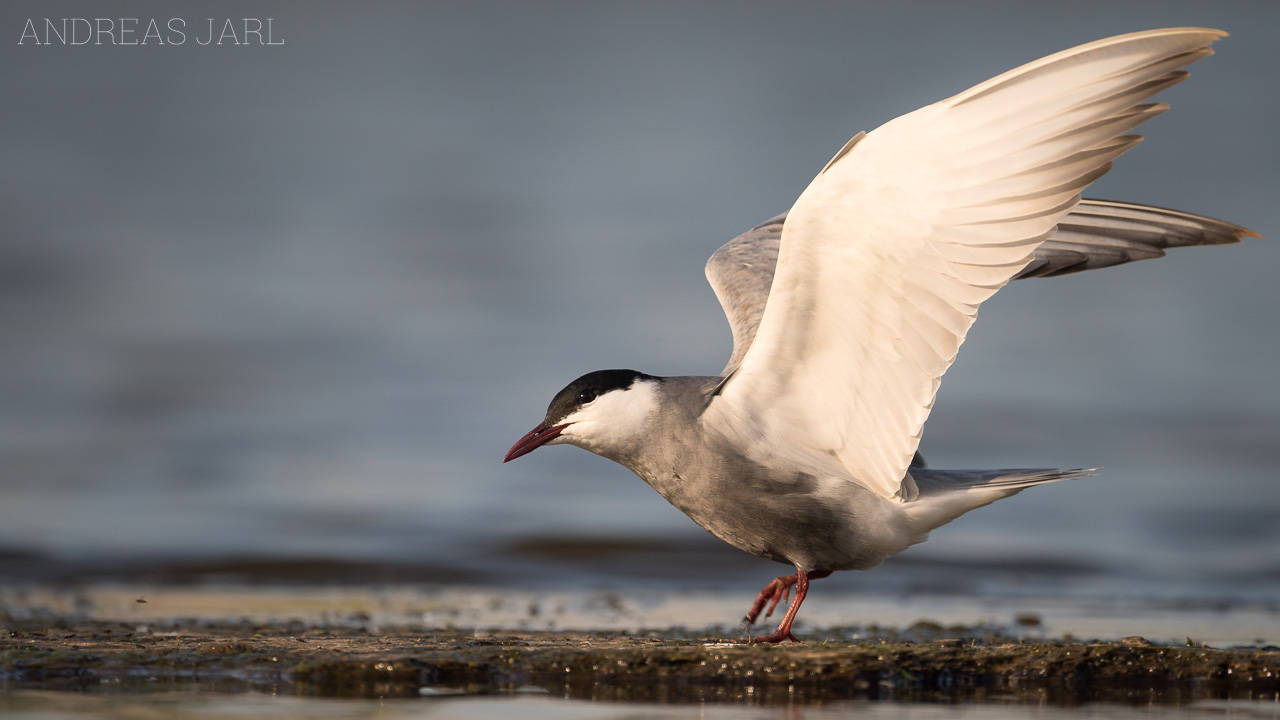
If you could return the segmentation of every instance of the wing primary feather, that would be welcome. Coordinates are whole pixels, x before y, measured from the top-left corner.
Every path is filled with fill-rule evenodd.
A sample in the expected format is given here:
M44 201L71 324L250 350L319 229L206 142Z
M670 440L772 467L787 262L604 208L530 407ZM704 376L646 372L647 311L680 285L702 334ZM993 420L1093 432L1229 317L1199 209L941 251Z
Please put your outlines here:
M1111 48L1127 44L1137 45L1160 42L1186 45L1190 49L1207 45L1229 35L1225 31L1195 27L1184 27L1132 33L1099 40L1054 54L999 75L952 98L951 102L956 105L972 102L991 94L1009 83L1031 81L1045 69L1059 63L1066 63L1093 52L1105 52Z

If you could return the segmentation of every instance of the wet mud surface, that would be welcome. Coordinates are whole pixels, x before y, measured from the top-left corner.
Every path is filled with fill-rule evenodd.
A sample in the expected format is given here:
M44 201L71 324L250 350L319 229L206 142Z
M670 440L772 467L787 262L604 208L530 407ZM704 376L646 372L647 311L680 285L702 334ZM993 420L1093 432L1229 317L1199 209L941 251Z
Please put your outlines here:
M912 640L891 632L883 639L836 643L815 637L803 643L771 647L717 644L718 638L661 634L640 636L599 633L428 631L388 628L372 633L365 629L304 624L190 623L144 626L102 621L7 622L0 637L0 689L56 689L95 692L142 692L183 688L222 692L257 691L327 697L401 697L543 693L566 698L651 702L819 703L849 699L970 700L1001 698L1071 705L1088 702L1177 703L1223 698L1276 700L1280 695L1280 649L1158 646L1136 637L1117 642L1023 641L993 635Z

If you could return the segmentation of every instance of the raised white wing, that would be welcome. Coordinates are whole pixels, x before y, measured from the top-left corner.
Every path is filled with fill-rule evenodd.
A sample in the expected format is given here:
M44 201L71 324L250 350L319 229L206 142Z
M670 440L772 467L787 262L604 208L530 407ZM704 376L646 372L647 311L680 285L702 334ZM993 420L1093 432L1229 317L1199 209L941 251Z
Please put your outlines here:
M1226 34L1209 29L1183 28L1143 32L1093 42L1025 65L953 97L891 121L840 152L799 197L785 221L774 280L754 342L706 412L711 424L737 434L756 462L843 466L851 478L886 498L909 497L915 489L902 484L943 373L951 365L981 303L1027 266L1056 223L1078 203L1080 191L1110 168L1111 160L1141 140L1125 133L1168 107L1138 103L1186 77L1176 69L1211 54L1208 45Z
M1245 227L1214 218L1149 205L1084 198L1056 226L1051 235L1035 249L1033 260L1012 279L1055 277L1165 256L1165 250L1182 247L1239 243L1244 237L1260 237L1257 233ZM733 352L721 375L728 376L740 363L754 339L771 288L786 214L780 214L728 241L713 253L705 268L706 276L725 312L733 334Z

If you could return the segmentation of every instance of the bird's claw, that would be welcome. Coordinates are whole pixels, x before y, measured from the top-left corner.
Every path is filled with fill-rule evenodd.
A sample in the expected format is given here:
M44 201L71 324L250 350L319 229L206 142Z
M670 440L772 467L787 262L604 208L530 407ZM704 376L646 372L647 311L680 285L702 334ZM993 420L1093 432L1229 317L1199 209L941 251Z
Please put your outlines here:
M791 585L783 585L782 587L774 590L770 604L765 615L766 619L771 617L774 611L780 602L785 602L789 600Z

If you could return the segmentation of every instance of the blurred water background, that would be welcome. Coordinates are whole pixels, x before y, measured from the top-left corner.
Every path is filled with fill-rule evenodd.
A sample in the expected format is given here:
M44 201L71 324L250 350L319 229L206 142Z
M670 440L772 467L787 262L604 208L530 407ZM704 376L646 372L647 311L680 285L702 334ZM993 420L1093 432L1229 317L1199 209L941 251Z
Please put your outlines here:
M731 338L701 268L717 245L786 207L849 136L1047 53L1109 35L1161 26L1208 25L1232 32L1186 83L1164 94L1174 110L1143 127L1147 140L1088 194L1197 211L1280 235L1278 5L1252 2L889 3L763 2L464 2L426 3L7 2L0 6L0 338L0 581L9 582L218 579L269 582L417 582L452 587L726 589L748 596L783 567L722 547L623 468L574 448L547 448L506 467L499 460L565 382L594 368L631 367L655 374L714 373L724 364ZM949 597L1127 598L1262 608L1257 636L1280 642L1275 599L1280 593L1280 318L1280 246L1266 238L1068 278L1017 282L989 303L943 387L922 446L933 467L1104 466L1102 476L1036 489L964 517L877 571L837 576L819 586L872 598ZM64 17L271 18L277 46L39 46L18 42L26 18Z

